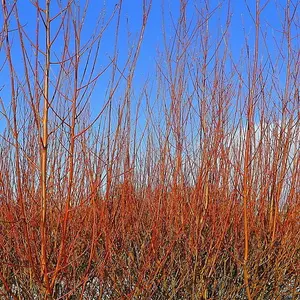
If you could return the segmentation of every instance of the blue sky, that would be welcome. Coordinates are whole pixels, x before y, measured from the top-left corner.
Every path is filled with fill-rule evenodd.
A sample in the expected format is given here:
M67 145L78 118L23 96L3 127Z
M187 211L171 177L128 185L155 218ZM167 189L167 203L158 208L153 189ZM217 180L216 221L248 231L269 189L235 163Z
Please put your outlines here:
M147 78L154 84L156 66L158 62L158 51L163 52L162 15L162 7L164 7L167 38L171 40L174 36L174 25L179 15L180 1L168 0L153 0L152 7L143 42L134 80L134 88L137 92L143 85ZM229 30L229 46L234 60L238 62L243 49L245 50L245 39L249 44L250 55L253 54L255 26L251 14L255 15L255 1L209 1L209 10L214 12L209 21L209 31L213 42L224 31L228 8L230 6L231 24ZM129 49L135 44L142 20L142 8L143 0L123 0L119 38L119 61L120 67L126 61ZM284 16L285 1L270 1L266 6L261 15L261 35L267 35L266 39L271 56L275 57L278 53L274 39L278 42ZM100 12L107 21L115 8L116 1L106 0L108 1L91 0L82 33L82 40L89 37L95 26L96 21ZM100 49L100 53L98 65L99 69L104 68L113 52L115 37L116 17L110 24L104 34ZM18 7L21 21L29 37L35 37L36 11L29 0L18 1ZM99 104L105 96L107 84L110 75L107 71L99 80L92 98L92 109L99 110ZM13 44L12 51L17 73L22 78L23 70L18 40L18 35L16 31L10 34L10 38ZM0 76L1 87L0 96L7 106L10 100L9 89L9 79L7 66L3 67ZM196 8L201 9L204 1L188 1L187 10L187 18L195 25L197 15ZM260 39L260 61L266 60L267 56L266 48L262 39ZM59 53L61 49L59 47L64 38L59 37L52 51ZM3 46L0 52L0 65L5 61L5 52ZM59 10L55 0L51 6L53 16ZM76 2L83 8L85 1L81 0ZM5 125L0 116L0 129ZM11 20L11 28L15 27L15 22ZM0 15L0 21L3 25L3 19ZM127 38L130 31L130 39ZM284 83L284 75L281 82ZM43 38L43 32L40 37ZM265 1L260 4L264 5Z

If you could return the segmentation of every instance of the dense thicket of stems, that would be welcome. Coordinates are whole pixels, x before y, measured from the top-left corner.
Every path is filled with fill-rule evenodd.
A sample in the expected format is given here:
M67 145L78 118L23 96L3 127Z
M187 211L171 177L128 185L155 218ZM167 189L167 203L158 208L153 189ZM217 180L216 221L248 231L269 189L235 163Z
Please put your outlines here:
M132 34L123 13L124 1L120 0L111 11L103 9L91 30L84 25L96 2L60 1L33 1L27 3L36 17L30 28L25 23L20 1L1 1L0 69L8 80L0 87L1 123L6 122L0 136L0 297L18 299L144 299L296 299L299 295L300 212L299 179L300 170L299 27L299 2L286 0L281 22L282 27L273 38L277 49L268 49L270 38L263 32L264 26L261 16L268 5L257 0L254 10L248 7L255 29L253 41L245 35L245 44L238 58L230 46L231 12L230 1L211 8L208 0L192 9L195 13L192 18L187 7L194 4L184 0L179 1L179 12L168 11L167 6L162 6L162 42L157 53L155 74L149 73L143 83L138 71L152 6L152 0L142 2L138 33ZM221 31L212 33L211 20L221 6L227 14ZM115 32L110 54L102 48L107 33ZM127 53L120 53L124 48L122 37L128 42ZM124 36L124 25L128 26L128 36Z

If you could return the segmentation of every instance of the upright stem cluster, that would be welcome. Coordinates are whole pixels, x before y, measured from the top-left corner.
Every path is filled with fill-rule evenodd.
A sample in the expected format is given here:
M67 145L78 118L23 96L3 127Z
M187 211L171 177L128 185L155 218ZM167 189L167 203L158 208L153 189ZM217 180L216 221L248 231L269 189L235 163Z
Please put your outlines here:
M263 15L271 3L256 1L255 15L245 3L255 27L254 38L247 37L239 58L230 48L231 2L215 6L207 1L197 3L181 0L173 11L162 6L162 44L156 56L155 73L147 72L143 83L144 63L140 58L150 47L143 44L152 28L148 27L155 2L142 0L138 16L139 26L135 34L127 19L125 0L120 0L115 7L94 1L13 1L2 0L2 12L0 39L0 68L4 75L4 87L0 86L0 113L6 127L0 136L0 298L57 299L72 297L80 299L153 299L220 299L277 299L288 296L297 299L299 279L295 262L299 259L300 238L298 221L300 202L298 193L300 128L299 123L299 65L296 4L287 0L282 32L274 38L279 49L269 49L270 38L263 32ZM215 31L219 10L227 13L224 26ZM37 18L25 23L22 4ZM96 9L104 9L91 27Z

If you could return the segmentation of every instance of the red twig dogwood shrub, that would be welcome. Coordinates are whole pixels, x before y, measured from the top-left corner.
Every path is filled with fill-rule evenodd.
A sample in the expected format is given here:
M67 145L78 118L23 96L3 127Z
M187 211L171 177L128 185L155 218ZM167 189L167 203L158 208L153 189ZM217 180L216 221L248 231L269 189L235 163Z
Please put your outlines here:
M91 30L85 25L98 4L93 1L24 1L36 19L27 26L21 1L1 1L0 69L5 79L0 91L1 121L4 125L0 137L0 290L2 299L299 299L300 210L299 183L300 166L299 81L299 28L298 3L287 0L281 22L283 28L274 38L277 48L272 50L264 30L262 15L267 4L257 1L254 9L247 7L254 23L254 39L245 38L244 46L238 58L230 44L231 20L231 2L225 3L227 15L221 31L217 35L211 25L211 20L221 6L213 7L206 1L198 7L195 3L193 18L188 11L189 1L178 1L180 11L168 11L162 6L162 42L156 56L155 72L142 84L139 72L153 3L142 0L138 31L133 34L124 12L125 1L120 1L111 9L103 7ZM122 53L124 38L129 45L126 53ZM107 35L113 43L112 48L108 46Z

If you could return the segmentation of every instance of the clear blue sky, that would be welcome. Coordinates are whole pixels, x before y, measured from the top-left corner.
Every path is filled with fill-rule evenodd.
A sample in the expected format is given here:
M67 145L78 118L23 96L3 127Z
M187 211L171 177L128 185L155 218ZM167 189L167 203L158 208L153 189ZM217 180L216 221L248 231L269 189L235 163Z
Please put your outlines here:
M165 21L168 38L174 37L174 26L170 15L170 11L175 22L179 14L179 0L153 0L152 7L139 60L135 74L134 87L138 90L147 78L154 79L155 74L158 49L163 51L162 18L162 6L164 2L166 20ZM254 17L255 11L255 1L239 1L230 2L230 9L232 17L230 29L229 42L233 57L237 62L245 43L245 37L248 40L251 52L254 46L254 38L255 26L247 7L247 2L250 10ZM126 60L129 48L137 38L138 30L141 24L142 0L124 0L123 4L120 28L119 49L120 56L119 60L120 66ZM284 11L285 1L270 1L265 8L261 15L261 34L267 33L267 43L272 55L277 53L273 37L279 35L278 31L282 27L281 23L284 19ZM99 12L105 13L107 19L114 9L116 2L111 0L104 1L98 0L91 0L83 32L83 39L89 35L93 29ZM224 28L229 1L217 1L213 0L208 2L211 10L217 7L209 22L211 37L216 38ZM21 22L29 36L33 37L35 33L36 11L30 0L21 0L18 4ZM104 35L101 45L99 66L105 66L112 54L114 42L115 21L110 24ZM9 35L13 44L12 51L16 69L21 79L23 71L19 47L17 30ZM0 74L0 96L6 105L10 102L8 69L5 65ZM104 74L95 90L96 99L92 98L95 111L100 97L105 97L106 86L109 75ZM188 1L187 11L188 19L195 20L196 13L195 6L199 7L203 5L203 1ZM265 46L261 38L261 53L260 60L266 59ZM0 65L5 61L5 52L3 46L0 53ZM53 0L53 15L58 8ZM0 115L0 129L4 126L3 120ZM127 38L129 29L131 33L131 42ZM81 0L78 3L83 7L85 1ZM0 15L0 23L3 24L3 17ZM55 51L60 50L57 43ZM261 1L262 6L267 1ZM14 27L14 20L10 26Z

